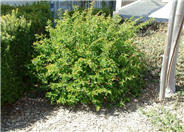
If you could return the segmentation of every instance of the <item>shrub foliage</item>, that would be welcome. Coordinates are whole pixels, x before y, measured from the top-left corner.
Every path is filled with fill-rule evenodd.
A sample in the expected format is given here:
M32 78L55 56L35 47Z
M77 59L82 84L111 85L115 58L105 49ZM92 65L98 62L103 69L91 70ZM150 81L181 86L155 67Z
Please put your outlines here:
M2 70L2 97L1 104L7 103L11 103L18 99L23 93L24 92L28 90L32 86L26 87L26 86L30 80L27 75L28 73L27 69L25 65L29 64L31 62L32 50L33 52L32 44L35 40L35 33L41 34L42 33L46 33L45 31L45 27L47 22L51 17L51 15L48 3L43 2L40 3L36 3L32 5L15 6L3 5L1 7L1 14L2 12L1 21L1 40Z
M30 56L31 56L29 51L31 48L31 43L30 45L31 39L29 34L30 32L31 23L27 21L24 17L19 18L18 16L17 18L17 11L13 10L11 14L8 14L4 16L1 16L1 36L2 34L1 41L1 48L2 62L1 69L2 67L1 77L2 81L1 88L1 103L3 104L6 102L11 103L17 99L23 92L24 91L23 84L23 77L26 69L25 69L24 65L30 60Z
M135 35L135 33L142 25L136 26L135 27L136 21L127 20L127 21L120 25L121 18L117 16L113 18L102 15L92 15L92 7L82 12L75 8L72 18L68 12L65 12L61 20L56 20L57 24L55 28L51 28L51 23L46 27L51 37L38 36L39 41L35 42L34 46L35 52L35 56L32 62L32 72L35 77L37 77L40 82L40 87L47 91L46 96L50 98L52 102L68 105L73 105L78 103L89 104L94 104L98 111L103 103L112 103L121 105L128 100L132 95L136 96L139 94L143 81L143 69L144 65L141 61L142 54L140 53L132 43L130 39Z
M45 31L45 27L47 23L48 19L51 19L51 14L49 4L46 2L39 2L31 4L30 4L18 6L2 5L1 8L1 14L4 15L11 13L12 10L16 10L17 9L19 10L17 14L17 16L23 16L27 19L25 20L31 21L31 31L33 38L34 36L34 34L38 34L46 32Z
M92 15L96 15L97 14L102 15L100 14L105 14L105 17L109 16L110 15L111 15L110 7L105 7L101 9L99 8L93 8L92 13ZM78 8L77 11L79 11L81 13L86 10L88 9L85 8ZM77 10L72 10L68 12L70 16L74 15L72 14Z

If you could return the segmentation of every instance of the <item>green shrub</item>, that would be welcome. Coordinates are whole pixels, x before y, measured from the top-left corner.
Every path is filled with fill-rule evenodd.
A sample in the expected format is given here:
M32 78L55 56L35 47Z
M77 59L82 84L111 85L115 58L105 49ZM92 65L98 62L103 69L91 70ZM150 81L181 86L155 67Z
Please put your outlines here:
M50 34L50 38L42 36L38 37L39 41L35 42L34 46L35 52L35 57L32 61L32 73L40 82L39 86L47 92L46 96L50 98L51 102L55 102L60 104L73 105L78 103L89 104L93 103L98 111L103 103L110 103L123 105L123 103L129 100L131 95L137 96L139 93L143 83L143 71L144 65L141 61L142 55L135 47L130 40L135 34L135 33L142 25L135 26L136 21L127 21L120 25L121 18L117 16L113 18L102 15L92 15L93 7L80 13L76 7L71 18L69 13L65 12L62 20L56 20L57 24L55 28L52 28L50 23L47 29Z
M30 32L31 23L27 21L24 17L17 17L18 12L13 10L11 14L8 14L4 16L1 16L1 59L2 57L1 74L1 84L1 104L3 104L6 102L10 103L14 101L23 93L25 89L23 87L23 77L25 73L25 69L24 65L29 61L30 61L30 56L31 42L31 38L29 34Z
M17 15L20 16L24 16L26 19L27 20L31 21L32 25L31 23L31 32L33 35L34 38L34 34L38 34L46 32L45 31L45 27L47 23L48 19L51 19L51 14L49 4L46 2L36 2L38 3L34 3L31 5L29 4L25 5L17 6L1 5L1 14L3 15L11 13L12 9L17 9L18 7L19 11Z
M91 14L95 15L99 13L101 14L105 14L105 18L106 17L110 15L111 15L110 7L106 7L101 9L99 8L95 8L93 9L93 13Z
M6 5L2 4L4 5L1 5L1 15L11 14L12 10L15 10L15 7L14 6Z
M28 70L25 65L29 64L31 59L33 48L32 49L32 44L35 40L35 34L39 34L46 33L45 31L45 27L47 23L48 19L51 19L51 13L49 8L49 4L46 2L42 2L38 3L34 3L33 5L13 6L5 5L1 5L1 13L5 16L0 17L2 18L1 24L2 34L2 105L7 102L7 103L11 103L13 102L21 96L23 92L24 92L31 88L30 84L29 88L25 86L29 84L32 81L28 77ZM14 11L12 12L13 9L18 9L18 11Z
M99 14L105 14L105 17L109 16L111 14L110 9L109 7L106 7L101 9L99 8L93 8L92 14L94 15ZM81 13L86 10L88 9L82 8L78 8L77 10ZM68 12L70 16L72 16L74 12L74 10L72 10Z

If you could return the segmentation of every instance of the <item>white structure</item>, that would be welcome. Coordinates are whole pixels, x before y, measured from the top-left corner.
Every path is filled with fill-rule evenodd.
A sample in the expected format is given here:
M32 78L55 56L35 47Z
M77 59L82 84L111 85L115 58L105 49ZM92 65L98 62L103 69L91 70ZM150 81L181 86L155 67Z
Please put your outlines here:
M152 17L155 18L156 21L161 22L168 22L170 8L171 4L170 2L168 3L169 0L116 0L116 12L115 10L114 14L119 14L121 16L126 18L127 17L135 16L135 18L144 17L146 20Z
M158 18L170 19L169 18L169 16L172 3L170 2L168 3L163 7L149 15L149 17ZM164 2L165 2L165 1L164 0Z
M122 8L122 6L124 6L133 2L138 1L136 0L116 0L116 10L118 10Z
M116 0L116 11L120 9L121 9L122 5L122 0Z

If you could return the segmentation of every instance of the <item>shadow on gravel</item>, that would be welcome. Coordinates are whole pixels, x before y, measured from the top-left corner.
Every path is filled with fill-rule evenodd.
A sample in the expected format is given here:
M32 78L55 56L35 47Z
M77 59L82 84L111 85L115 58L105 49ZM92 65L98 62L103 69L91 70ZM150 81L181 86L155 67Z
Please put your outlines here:
M151 104L158 96L157 90L158 86L158 83L149 83L149 85L147 85L147 88L143 89L142 94L140 97L136 98L132 98L132 100L128 103L126 103L124 107L120 108L116 106L111 106L111 108L107 107L102 107L101 111L97 112L95 111L95 107L91 105L91 106L80 105L80 104L74 107L63 106L55 105L51 105L49 101L43 98L32 98L25 96L16 102L15 104L3 107L1 114L2 119L1 123L2 129L1 131L8 131L17 129L21 130L31 126L34 123L40 120L47 120L53 113L53 112L59 110L57 109L62 109L67 110L73 113L76 113L81 111L86 112L91 112L96 115L98 116L102 116L106 117L111 116L118 116L119 114L124 112L127 113L135 111L140 107L146 105Z
M22 98L12 105L8 105L4 106L3 107L1 111L1 131L8 131L13 130L17 128L19 129L27 127L33 123L40 120L41 119L47 119L47 116L52 114L52 112L56 107L55 105L51 105L48 100L40 98L30 98L26 96L22 97Z
M98 117L104 117L104 119L108 119L111 116L117 117L123 113L124 114L125 114L137 111L140 107L142 107L153 104L154 103L159 103L158 99L158 90L157 90L159 86L158 78L151 78L145 82L147 82L146 87L147 85L147 87L143 89L142 94L137 98L132 98L130 102L126 103L124 107L120 108L116 106L112 106L111 108L103 107L102 107L101 111L97 112L95 111L95 107L91 105L91 106L80 105L80 104L74 107L63 106L55 105L51 105L49 101L43 98L32 98L25 96L14 104L10 106L4 106L1 112L2 120L1 124L2 128L1 132L2 131L13 131L18 129L19 130L27 128L26 132L29 127L31 132L31 125L36 122L39 122L41 119L43 124L43 120L48 120L52 115L55 116L55 115L59 109L63 109L63 111L68 111L74 115L82 112L83 113L90 113L97 116ZM171 98L167 98L162 102L163 104L168 102L175 101L182 102L184 101L184 97L182 94L180 98L180 96L175 96ZM179 89L183 89L183 86L180 86ZM61 117L62 118L63 114Z

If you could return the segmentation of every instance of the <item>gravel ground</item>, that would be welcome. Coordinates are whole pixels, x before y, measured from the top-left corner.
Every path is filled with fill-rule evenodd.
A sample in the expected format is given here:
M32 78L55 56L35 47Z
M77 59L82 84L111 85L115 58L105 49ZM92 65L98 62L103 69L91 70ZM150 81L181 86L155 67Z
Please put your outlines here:
M80 106L73 108L55 105L50 105L46 99L38 98L32 98L25 96L14 104L13 106L2 109L2 131L11 131L18 132L25 131L23 132L30 131L53 131L57 132L64 131L142 131L157 131L157 130L139 110L138 107L146 107L152 104L156 100L157 94L155 88L158 86L152 85L148 88L143 90L143 96L137 99L132 99L131 102L126 104L124 108L119 108L115 107L110 109L104 108L99 112L95 112L95 108L91 107L84 106Z
M139 108L146 110L146 111L152 108L155 108L162 105L164 108L178 114L179 119L183 119L183 126L184 124L184 97L175 96L169 98L162 102L157 101L158 94L156 89L158 88L158 83L154 83L149 86L143 90L143 94L139 98L135 99L128 103L122 108L114 107L110 109L104 108L99 112L95 112L95 107L79 106L74 107L76 108L67 107L56 105L51 105L46 99L40 98L32 98L25 96L13 105L6 108L2 109L2 131L19 132L35 132L39 131L43 132L52 131L56 132L81 131L106 131L136 132L155 132L159 131L158 128L154 127L151 122L146 116L142 114Z

